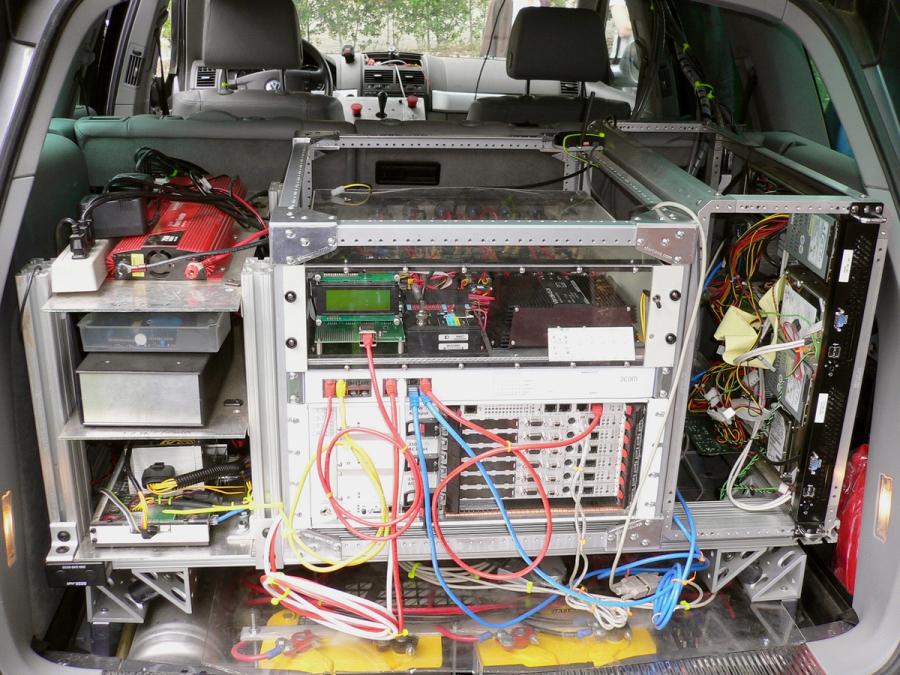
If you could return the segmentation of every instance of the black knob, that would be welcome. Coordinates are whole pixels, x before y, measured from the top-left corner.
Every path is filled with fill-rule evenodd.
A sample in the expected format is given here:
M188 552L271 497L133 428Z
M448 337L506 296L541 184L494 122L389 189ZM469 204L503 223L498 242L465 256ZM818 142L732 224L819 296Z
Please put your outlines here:
M379 106L379 112L375 114L379 119L383 119L387 117L385 110L388 99L387 91L383 90L378 93L377 97Z

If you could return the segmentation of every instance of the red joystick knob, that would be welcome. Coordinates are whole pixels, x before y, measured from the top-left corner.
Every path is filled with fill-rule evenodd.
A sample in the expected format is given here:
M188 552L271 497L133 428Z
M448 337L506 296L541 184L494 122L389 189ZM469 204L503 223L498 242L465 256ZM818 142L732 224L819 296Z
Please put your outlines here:
M406 99L408 107L411 109L416 109L419 98L415 95L409 95Z
M353 102L350 107L353 117L361 117L362 110L363 108L362 104L358 102Z

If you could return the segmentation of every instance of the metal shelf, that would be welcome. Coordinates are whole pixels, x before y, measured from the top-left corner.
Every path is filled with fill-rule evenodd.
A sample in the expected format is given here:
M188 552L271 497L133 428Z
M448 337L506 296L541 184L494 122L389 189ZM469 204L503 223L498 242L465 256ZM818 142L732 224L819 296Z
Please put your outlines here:
M65 313L104 312L233 312L239 311L241 302L240 282L241 270L246 259L253 254L248 250L233 255L222 279L217 281L107 280L98 291L87 293L53 293L42 307L44 311Z
M139 570L157 570L182 566L193 567L228 567L252 565L252 538L248 531L240 529L235 518L219 526L212 526L210 533L210 544L206 546L132 546L98 547L91 543L89 536L84 537L75 556L76 562L102 561L110 562L113 568Z
M249 422L243 349L240 340L237 340L231 365L207 424L205 427L89 427L82 424L80 410L76 409L65 424L59 436L61 440L69 441L82 440L142 440L165 439L242 439L247 435ZM224 405L226 401L241 400L241 405Z

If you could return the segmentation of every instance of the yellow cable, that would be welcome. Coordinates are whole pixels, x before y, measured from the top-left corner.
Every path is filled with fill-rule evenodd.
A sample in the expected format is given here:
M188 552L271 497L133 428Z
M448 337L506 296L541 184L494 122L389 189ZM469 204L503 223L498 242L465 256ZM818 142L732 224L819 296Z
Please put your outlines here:
M561 146L565 154L569 157L583 164L586 164L590 166L595 166L593 162L572 152L568 143L569 139L582 137L582 133L572 133L563 137ZM583 133L584 138L594 138L601 139L605 138L605 134L601 133Z
M641 334L640 336L641 342L646 342L646 323L648 306L647 305L648 296L646 292L642 291L640 297L639 310L640 318Z
M320 447L315 454L308 462L301 476L294 494L288 515L283 513L284 528L283 534L299 563L311 571L329 573L370 561L384 549L386 541L374 541L353 557L343 561L325 556L306 545L292 527L301 496L312 468L323 451ZM348 435L345 435L338 444L351 450L359 463L364 473L376 490L385 523L390 515L383 487L373 461L367 452ZM340 395L338 399L341 430L347 429L345 397ZM340 394L346 392L346 381L338 381L336 391ZM377 530L376 536L382 537L389 532L389 527ZM323 564L310 563L306 557L313 557ZM302 550L306 555L299 554L298 549Z

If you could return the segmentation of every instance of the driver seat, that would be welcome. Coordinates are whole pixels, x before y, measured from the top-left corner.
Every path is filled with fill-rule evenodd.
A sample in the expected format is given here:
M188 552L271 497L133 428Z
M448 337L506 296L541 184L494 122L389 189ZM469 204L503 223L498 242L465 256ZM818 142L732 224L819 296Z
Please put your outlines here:
M221 70L290 69L299 68L302 63L302 46L295 8L292 0L266 0L262 2L248 2L244 0L207 0L203 35L202 58L206 66ZM253 117L271 118L289 117L307 120L344 121L344 113L340 102L335 97L301 92L269 91L264 89L199 89L176 92L173 97L172 114L186 118L198 112L223 111L240 118Z

